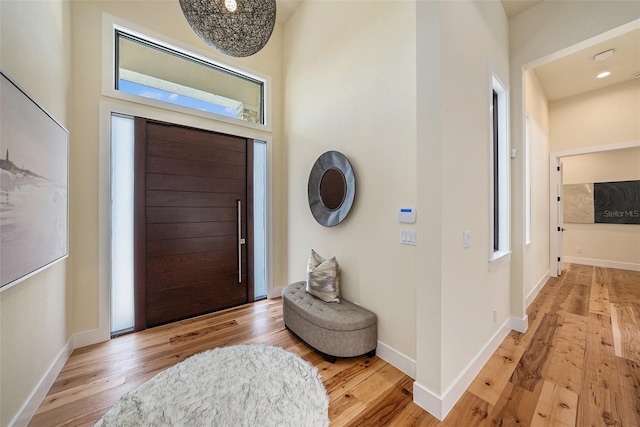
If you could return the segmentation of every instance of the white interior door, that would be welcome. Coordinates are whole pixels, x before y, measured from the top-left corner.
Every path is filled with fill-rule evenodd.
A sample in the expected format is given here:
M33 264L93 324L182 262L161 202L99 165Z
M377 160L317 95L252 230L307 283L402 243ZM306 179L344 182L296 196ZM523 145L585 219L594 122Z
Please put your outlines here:
M557 176L557 196L556 200L557 212L556 226L557 242L557 254L556 269L558 277L562 274L563 268L562 253L563 255L563 234L564 230L563 213L563 163L558 159Z
M563 199L563 178L562 163L560 158L552 155L550 159L550 166L549 193L550 198L549 205L549 231L550 235L549 250L549 264L551 275L555 277L562 274L563 264L562 258L563 250Z

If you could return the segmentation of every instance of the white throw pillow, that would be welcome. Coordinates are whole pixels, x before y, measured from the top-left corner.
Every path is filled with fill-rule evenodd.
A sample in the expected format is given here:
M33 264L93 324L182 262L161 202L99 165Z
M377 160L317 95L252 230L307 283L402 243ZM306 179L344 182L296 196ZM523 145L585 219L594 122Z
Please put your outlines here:
M340 302L339 298L340 290L340 272L338 263L335 257L325 259L318 254L312 249L308 262L307 273L307 280L306 291L326 302Z

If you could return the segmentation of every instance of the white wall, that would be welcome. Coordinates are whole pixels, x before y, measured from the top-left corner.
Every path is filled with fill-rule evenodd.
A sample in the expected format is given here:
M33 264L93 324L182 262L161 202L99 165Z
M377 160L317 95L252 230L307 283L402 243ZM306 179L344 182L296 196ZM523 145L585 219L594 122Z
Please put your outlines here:
M442 284L443 369L442 390L446 389L509 316L509 264L503 265L490 272L488 261L492 246L489 228L492 218L490 214L490 174L489 160L492 152L492 144L488 103L491 95L490 73L495 74L508 89L509 85L508 41L508 24L501 6L496 2L445 2L441 10L442 74L442 97L441 101L443 181ZM472 247L464 249L461 240L464 229L472 231ZM493 308L499 311L495 324L492 318ZM467 32L459 32L461 26ZM474 35L471 41L468 34Z
M508 262L489 273L489 184L491 71L505 84L509 84L507 19L499 2L303 2L285 29L285 131L288 159L289 280L304 280L306 263L311 247L327 256L336 255L343 270L343 295L374 311L378 316L379 340L394 352L416 360L418 382L439 406L444 398L454 402L458 397L449 388L460 386L459 376L473 371L467 369L488 342L499 332L509 317L509 266ZM342 151L353 163L357 180L356 203L347 221L333 228L325 228L315 223L307 205L307 176L318 155L330 149ZM403 206L418 206L416 226L398 224L396 211ZM418 233L418 247L400 246L398 234L401 228L415 228ZM473 247L462 249L462 231L472 230ZM494 323L491 310L498 309L498 318Z
M525 74L525 91L526 113L529 119L530 147L530 156L531 218L531 241L525 246L524 269L524 294L529 304L546 280L550 272L549 259L549 139L549 108L546 96L534 71L529 69ZM523 158L526 154L523 150L520 154Z
M69 339L70 329L67 322L67 293L71 285L69 270L73 257L72 252L70 258L0 293L0 425L6 425L11 422ZM67 128L70 123L69 112L71 81L71 67L70 8L68 3L44 1L1 1L0 6L0 67L45 109Z
M577 262L592 265L602 265L636 270L640 271L640 226L629 224L581 224L565 222L564 226L566 230L563 236L563 254L565 261ZM640 148L625 149L601 152L563 158L563 176L565 184L573 184L635 180L640 180Z
M339 2L307 1L302 3L285 28L284 60L285 88L285 131L288 184L288 282L306 280L306 263L312 248L326 257L335 255L341 267L343 296L377 313L379 341L412 359L415 355L415 248L399 244L400 229L414 226L398 224L397 213L402 206L416 206L415 26L414 3L387 1ZM307 186L309 173L316 159L327 150L338 150L350 159L356 175L356 193L354 207L343 223L327 229L315 222L308 207Z
M629 81L553 102L549 104L551 152L561 152L630 142L635 141L640 141L640 79L633 79Z
M474 364L483 349L501 329L509 317L509 262L489 268L489 260L492 249L490 230L490 160L492 149L490 125L491 85L492 72L508 89L509 85L508 40L508 21L499 2L463 2L418 2L417 15L418 37L418 186L419 212L426 214L419 226L421 247L417 260L417 379L418 401L437 416L444 416L466 387L481 365ZM461 243L464 230L472 231L472 246L465 249ZM492 313L495 308L498 314L494 323ZM440 307L432 310L438 302Z

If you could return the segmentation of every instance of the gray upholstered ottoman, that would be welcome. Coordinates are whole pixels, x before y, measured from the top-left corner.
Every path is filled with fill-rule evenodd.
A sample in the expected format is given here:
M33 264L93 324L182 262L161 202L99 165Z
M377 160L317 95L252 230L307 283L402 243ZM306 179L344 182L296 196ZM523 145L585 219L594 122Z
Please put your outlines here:
M370 357L375 356L377 341L377 318L375 314L368 310L341 298L340 303L327 303L305 291L306 282L302 281L288 285L282 293L284 325L308 344L323 354L325 360L334 363L337 357L351 357L366 354Z

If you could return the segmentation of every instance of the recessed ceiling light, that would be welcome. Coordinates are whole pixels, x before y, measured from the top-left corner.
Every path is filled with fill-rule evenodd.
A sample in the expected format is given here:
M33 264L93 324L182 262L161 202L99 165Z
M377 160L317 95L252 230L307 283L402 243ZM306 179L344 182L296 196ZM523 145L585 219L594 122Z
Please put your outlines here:
M598 79L606 77L610 75L612 73L608 71L604 71L600 73L597 76Z
M612 56L614 52L614 49L609 49L609 50L599 53L594 56L594 60L597 61L602 61Z

